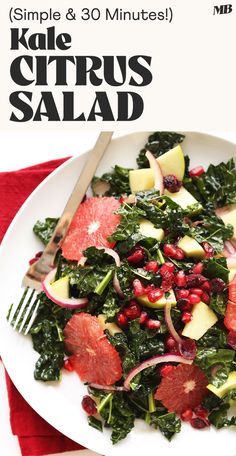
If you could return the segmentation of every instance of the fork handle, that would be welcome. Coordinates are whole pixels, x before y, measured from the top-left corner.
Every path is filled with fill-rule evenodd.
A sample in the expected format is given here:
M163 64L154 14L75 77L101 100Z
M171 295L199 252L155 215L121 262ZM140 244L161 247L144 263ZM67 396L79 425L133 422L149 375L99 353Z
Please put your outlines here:
M107 148L112 138L113 132L101 132L93 149L90 153L87 161L78 179L55 229L51 239L45 248L43 253L39 260L29 268L28 275L30 276L32 270L34 277L37 270L38 280L41 281L54 265L55 257L65 237L72 220L78 207L82 200L96 171L97 167Z

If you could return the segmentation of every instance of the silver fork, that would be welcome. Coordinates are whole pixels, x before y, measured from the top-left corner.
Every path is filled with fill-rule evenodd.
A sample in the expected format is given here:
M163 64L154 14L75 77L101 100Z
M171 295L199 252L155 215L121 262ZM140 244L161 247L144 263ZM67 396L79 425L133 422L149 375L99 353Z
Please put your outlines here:
M11 307L7 319L15 331L22 332L26 335L30 330L36 317L40 303L38 296L39 292L42 291L42 281L50 270L54 267L55 257L66 234L75 213L84 196L95 173L98 165L104 154L112 138L113 132L101 132L93 149L89 155L88 159L78 179L55 229L51 239L45 248L41 257L29 267L23 279L22 285L25 289L19 303L17 300Z

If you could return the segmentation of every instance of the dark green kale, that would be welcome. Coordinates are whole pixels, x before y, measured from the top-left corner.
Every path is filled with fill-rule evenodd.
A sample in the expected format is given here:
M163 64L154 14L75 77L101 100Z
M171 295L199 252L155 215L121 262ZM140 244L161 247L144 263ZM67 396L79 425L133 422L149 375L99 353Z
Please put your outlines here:
M136 357L135 356L130 349L128 345L128 341L126 335L123 333L116 333L113 337L108 331L107 334L108 339L116 349L119 353L122 361L122 365L124 374L128 374L128 373L137 363Z
M106 296L105 301L101 310L101 311L106 317L106 321L108 322L112 322L114 321L117 314L120 310L123 303L121 301L114 289L109 289L109 290Z
M205 276L210 279L217 278L221 278L227 285L228 281L228 277L229 271L227 267L227 265L226 258L221 257L219 258L211 258L204 260L204 276Z
M97 430L101 431L102 433L103 429L103 425L101 420L99 420L93 416L88 416L88 423L89 425Z
M113 234L108 238L110 242L119 241L126 241L128 237L129 237L138 232L139 222L140 218L145 217L146 213L141 209L135 205L131 206L125 203L120 206L117 212L122 218L120 223Z
M33 231L36 235L43 243L45 246L49 242L51 238L59 219L57 218L53 218L47 217L43 222L41 221L37 221L33 227Z
M206 215L199 219L200 223L196 226L192 226L190 229L189 235L195 239L200 243L204 242L208 242L213 248L216 253L223 251L224 242L229 239L233 236L233 229L232 225L225 225L223 221L215 215L206 216Z
M225 293L221 294L213 294L210 301L209 307L214 311L220 316L225 316L228 298L227 293L228 295L227 290Z
M141 150L137 159L137 163L139 168L145 168L149 167L149 163L145 155L146 151L150 151L156 158L160 156L171 149L175 146L183 141L185 137L184 135L172 132L156 132L150 135L147 142L142 150Z
M181 428L181 423L180 419L177 418L175 413L167 413L164 415L162 415L157 418L157 423L160 430L163 435L170 441L175 434L180 432Z
M127 332L128 342L129 340L129 346L138 361L141 361L154 355L163 354L165 350L164 348L164 344L162 339L162 335L157 331L150 331L141 328L139 323L136 319L130 322L129 329Z
M192 194L207 210L213 210L218 207L222 207L228 204L236 204L236 172L233 158L226 163L221 163L217 165L210 165L205 173L198 177L189 178L189 177L184 180L184 185Z
M209 421L218 429L220 429L224 427L235 426L236 426L236 416L234 416L230 418L228 418L228 413L227 413L230 406L226 403L220 405L217 409L213 410L209 415Z
M105 189L105 193L101 193L105 196L120 196L124 194L130 194L129 177L129 170L131 169L126 168L116 165L110 173L103 174L101 178L94 177L92 181L92 188L94 195L101 195L100 190L98 191L99 187L102 188L102 185Z
M35 379L44 381L59 380L65 352L63 340L63 330L68 320L72 317L73 311L69 309L60 308L47 298L47 296L42 292L39 296L40 303L36 319L30 331L33 343L33 347L40 355L40 357L36 364L34 373Z
M83 255L87 258L86 263L86 265L92 265L103 266L104 264L108 264L113 263L114 265L114 259L103 250L105 249L98 249L94 246L90 246L92 247L88 247L84 252L83 250Z
M218 349L213 347L209 348L203 348L199 347L197 351L196 357L194 361L202 370L204 370L209 380L214 386L219 387L227 380L230 370L232 370L233 361L234 361L235 354L234 350L226 349Z
M123 292L125 299L131 299L133 296L133 292L132 283L135 277L135 275L133 269L132 269L127 261L123 261L120 267L117 268L116 272L122 292Z
M199 339L198 344L201 347L205 347L212 348L210 347L219 348L226 348L227 344L226 331L218 327L215 326L211 328Z

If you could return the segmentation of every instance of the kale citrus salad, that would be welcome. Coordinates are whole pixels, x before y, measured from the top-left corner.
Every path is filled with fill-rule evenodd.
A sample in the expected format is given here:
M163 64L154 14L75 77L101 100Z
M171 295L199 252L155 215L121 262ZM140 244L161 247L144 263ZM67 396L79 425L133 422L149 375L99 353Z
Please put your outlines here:
M135 418L143 419L147 425L159 430L169 440L181 430L181 422L186 422L195 429L202 429L213 425L216 429L236 425L236 417L229 410L236 401L236 174L234 160L204 168L200 165L192 169L180 145L185 140L183 135L170 132L156 132L150 136L137 158L138 169L128 169L118 166L92 182L94 196L86 199L79 207L61 247L55 267L44 280L38 313L30 332L34 348L40 355L35 367L34 376L37 381L59 381L64 370L75 371L88 390L81 403L90 425L101 431L104 426L111 429L111 439L114 444L126 437L134 426ZM36 223L33 230L44 244L48 242L57 223L56 219L49 218Z

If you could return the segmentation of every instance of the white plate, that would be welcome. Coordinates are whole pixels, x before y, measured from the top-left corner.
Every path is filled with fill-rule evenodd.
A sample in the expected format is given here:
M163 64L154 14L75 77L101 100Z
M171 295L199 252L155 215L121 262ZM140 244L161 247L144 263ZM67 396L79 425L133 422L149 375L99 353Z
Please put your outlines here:
M180 455L194 455L205 454L210 450L214 451L214 456L236 456L236 429L226 429L217 431L213 428L202 431L195 431L187 425L183 426L182 432L169 443L159 432L149 428L144 422L137 422L135 428L125 440L114 446L110 442L110 433L106 430L101 433L88 426L86 417L81 408L81 398L86 393L86 389L75 373L63 373L62 381L57 384L46 384L35 381L33 377L34 364L38 357L37 353L33 351L30 338L20 335L12 330L6 323L5 316L10 305L14 298L15 291L20 287L21 280L27 266L28 259L42 247L32 234L32 226L37 219L42 219L47 216L59 216L86 159L86 154L77 158L73 158L60 167L39 186L28 199L13 221L3 241L0 252L1 299L0 314L0 338L1 354L5 365L16 387L31 406L47 421L64 434L82 445L107 456L127 455L141 456L147 451L168 456L175 454ZM224 140L211 136L199 133L188 133L183 145L184 152L191 156L191 166L200 165L206 166L211 163L217 163L227 160L236 154L236 146ZM100 166L97 174L107 171L114 165L135 166L135 158L146 140L149 133L143 132L129 135L117 139L112 142Z

